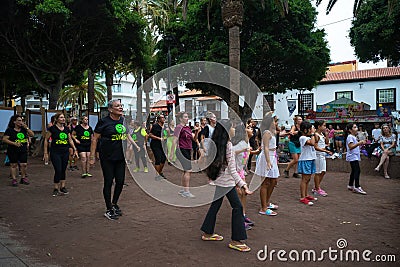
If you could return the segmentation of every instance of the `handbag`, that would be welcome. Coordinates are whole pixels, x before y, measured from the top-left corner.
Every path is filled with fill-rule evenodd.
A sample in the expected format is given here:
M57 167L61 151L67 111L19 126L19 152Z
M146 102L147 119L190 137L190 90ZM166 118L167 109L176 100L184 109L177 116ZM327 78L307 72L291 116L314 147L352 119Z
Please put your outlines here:
M382 151L380 147L376 147L372 153L373 156L380 157L382 155Z

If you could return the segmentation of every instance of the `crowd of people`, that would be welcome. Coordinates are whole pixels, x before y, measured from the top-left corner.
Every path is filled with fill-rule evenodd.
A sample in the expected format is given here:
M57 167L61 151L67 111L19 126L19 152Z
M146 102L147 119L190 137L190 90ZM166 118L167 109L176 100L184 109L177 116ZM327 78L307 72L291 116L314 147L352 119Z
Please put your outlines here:
M247 196L254 193L247 187L246 178L251 173L262 178L259 195L260 200L259 215L277 216L279 206L271 200L280 175L278 164L280 146L279 142L280 138L288 138L288 150L292 159L282 174L288 179L293 168L293 178L300 178L299 202L308 206L313 205L319 196L326 197L328 193L321 186L326 170L326 158L336 154L340 157L345 156L351 168L347 189L358 194L367 195L360 184L360 155L372 136L372 144L381 158L375 170L379 171L383 167L385 178L389 178L388 169L390 159L396 152L396 136L389 124L377 125L369 136L363 126L350 122L343 130L338 124L335 128L323 121L317 121L313 124L299 116L294 117L294 125L289 128L278 126L279 120L275 113L269 111L258 126L254 119L250 119L245 122L228 120L217 120L216 115L210 112L193 126L189 123L189 113L179 112L175 118L167 118L162 114L156 116L154 123L150 125L137 121L126 122L123 113L123 108L119 100L111 100L108 104L108 116L100 119L93 130L88 123L88 117L84 116L79 121L74 116L67 125L64 113L54 114L44 139L44 161L47 166L50 159L54 169L54 186L52 196L57 196L69 193L66 184L66 171L69 164L70 170L78 170L77 161L81 161L80 169L82 178L91 177L90 168L99 160L103 175L103 196L105 204L105 217L111 220L117 220L123 213L118 204L124 185L126 164L134 164L133 173L149 172L148 164L153 164L156 171L155 181L167 179L163 172L166 163L176 166L182 169L181 186L178 195L184 198L196 198L190 191L191 172L205 171L210 185L215 186L215 196L201 227L203 233L201 237L203 241L221 241L224 237L214 232L216 217L222 203L223 197L227 197L232 208L232 232L230 248L243 252L251 250L243 241L247 239L246 231L255 225L246 213ZM12 186L18 186L17 175L19 167L21 171L20 184L29 184L26 174L27 154L27 140L34 134L22 120L22 116L16 115L11 118L3 139L8 146L7 154L11 164ZM313 175L314 185L310 192L308 186Z

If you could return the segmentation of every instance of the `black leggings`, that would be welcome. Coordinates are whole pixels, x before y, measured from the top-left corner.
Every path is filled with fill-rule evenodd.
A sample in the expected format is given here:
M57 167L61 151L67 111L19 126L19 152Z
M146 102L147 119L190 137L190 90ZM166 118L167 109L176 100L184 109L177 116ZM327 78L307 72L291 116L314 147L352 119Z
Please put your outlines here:
M141 159L143 166L143 167L147 167L147 163L145 155L145 151L143 147L142 148L141 146L140 151L136 151L138 150L135 148L133 148L135 155L135 159L136 167L139 168L139 159Z
M360 187L359 180L360 174L360 170L359 161L357 160L355 161L350 161L351 168L351 172L349 182L349 186L351 186Z
M65 152L55 151L51 151L50 154L51 161L55 171L54 178L54 183L58 183L62 180L66 180L66 169L68 165L69 156L69 152L67 149Z
M103 174L104 180L103 194L106 206L108 210L112 208L112 204L117 204L118 200L123 188L125 177L125 160L108 160L100 159L101 166ZM111 203L111 194L112 184L115 177L115 182L114 193L113 198Z

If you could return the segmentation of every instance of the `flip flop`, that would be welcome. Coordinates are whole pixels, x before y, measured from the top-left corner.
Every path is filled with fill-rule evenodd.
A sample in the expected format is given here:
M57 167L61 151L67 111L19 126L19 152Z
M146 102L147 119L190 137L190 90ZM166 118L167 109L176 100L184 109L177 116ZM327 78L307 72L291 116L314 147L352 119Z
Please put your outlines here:
M267 209L265 212L261 211L259 211L259 214L263 215L272 216L276 216L277 214L277 213L270 209Z
M274 210L276 210L280 207L278 205L271 203L269 203L268 208L269 209Z
M223 236L217 234L213 234L213 235L207 237L207 236L202 235L201 237L203 241L221 241L223 240Z
M233 244L229 243L229 248L240 251L241 252L247 252L251 250L252 249L245 244Z

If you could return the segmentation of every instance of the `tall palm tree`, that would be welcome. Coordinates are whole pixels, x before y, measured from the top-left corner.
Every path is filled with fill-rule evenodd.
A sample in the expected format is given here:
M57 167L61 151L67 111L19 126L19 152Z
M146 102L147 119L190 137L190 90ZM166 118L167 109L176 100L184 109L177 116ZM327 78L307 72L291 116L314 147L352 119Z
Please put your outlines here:
M353 13L354 16L356 16L358 11L362 5L363 4L364 4L366 0L354 0ZM326 14L328 15L337 1L338 0L329 0L326 10ZM388 0L388 5L389 13L394 7L394 2L399 0ZM318 6L321 4L322 0L316 0L316 5Z
M87 102L88 96L87 98L88 90L88 72L85 72L82 80L79 84L67 86L63 88L60 92L58 100L57 107L71 105L73 109L77 105L79 106L79 110L82 110L83 104ZM98 83L97 76L94 81L94 102L99 106L105 104L106 100L105 96L106 92L106 87L99 82Z

